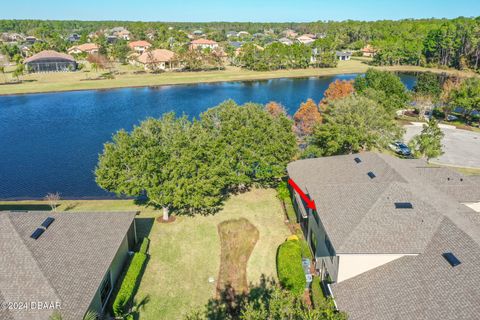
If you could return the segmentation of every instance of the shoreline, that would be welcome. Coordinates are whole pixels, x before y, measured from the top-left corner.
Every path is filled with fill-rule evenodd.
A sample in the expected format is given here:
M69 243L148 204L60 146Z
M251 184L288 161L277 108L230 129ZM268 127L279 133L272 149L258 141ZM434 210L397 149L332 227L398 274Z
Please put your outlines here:
M81 77L88 73L80 71L72 73L57 73L29 74L24 76L24 80L29 81L19 84L8 84L0 85L0 96L9 96L33 94L69 92L92 90L104 90L134 88L153 88L166 86L222 83L231 82L263 81L275 79L292 79L365 73L370 68L394 72L430 72L441 74L457 75L466 77L479 76L474 73L448 69L428 68L413 66L370 66L359 60L341 61L336 68L315 68L268 71L253 71L230 67L225 70L217 71L177 72L168 72L160 74L136 74L124 72L114 79L102 80L87 80Z

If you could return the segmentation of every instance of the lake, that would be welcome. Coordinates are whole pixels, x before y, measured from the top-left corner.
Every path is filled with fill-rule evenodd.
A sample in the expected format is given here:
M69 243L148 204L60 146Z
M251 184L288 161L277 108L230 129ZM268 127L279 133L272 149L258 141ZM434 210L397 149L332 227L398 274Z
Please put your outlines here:
M109 140L116 131L122 128L129 130L147 117L160 117L163 113L172 111L193 117L227 99L232 99L241 104L248 102L266 103L273 100L282 103L292 115L301 103L310 97L319 102L329 83L338 79L343 80L353 79L356 75L325 76L297 79L277 79L261 81L235 82L105 90L96 90L9 96L0 96L0 199L27 199L42 198L49 192L60 192L62 198L105 198L113 196L98 187L95 182L93 171L104 143ZM402 80L408 88L412 88L415 82L415 75L399 74Z

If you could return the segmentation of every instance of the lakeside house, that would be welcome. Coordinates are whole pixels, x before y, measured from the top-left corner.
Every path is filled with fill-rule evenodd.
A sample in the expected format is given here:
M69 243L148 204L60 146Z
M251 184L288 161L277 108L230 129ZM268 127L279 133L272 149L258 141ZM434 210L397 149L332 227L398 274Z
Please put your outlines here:
M132 60L132 64L142 66L145 70L152 71L160 71L172 70L181 68L180 64L175 58L175 53L169 50L165 49L154 49L156 50L146 51L134 60Z
M136 41L130 42L128 43L128 47L132 50L140 54L144 53L147 50L152 47L151 43L148 42L143 40L138 40L140 41Z
M55 311L59 312L64 320L73 320L82 319L89 310L96 312L101 316L104 312L116 283L130 254L137 242L135 219L136 212L0 212L0 250L2 254L0 261L0 296L3 301L24 302L29 305L24 308L0 308L0 319L32 320L47 320Z
M377 51L374 47L369 44L368 45L361 49L361 51L364 57L374 57L376 55Z
M219 45L218 44L216 41L203 38L199 38L201 39L192 40L190 43L189 47L191 50L200 49L208 49L206 48L213 49L218 48Z
M298 186L297 190L292 189L292 199L299 223L314 257L316 270L326 291L332 296L339 310L346 311L351 319L469 319L475 319L480 311L480 276L480 215L465 204L480 201L480 180L464 176L448 168L428 166L424 160L400 159L384 154L366 152L358 154L301 160L290 163L287 168L290 179Z
M93 43L83 43L85 44L76 45L71 47L67 50L68 54L82 54L80 53L94 54L98 53L99 49L99 47L97 44Z
M342 51L336 51L336 56L338 60L343 61L347 61L351 60L352 54L352 52Z
M45 50L33 55L23 61L28 70L32 72L51 72L68 71L72 71L76 70L77 64L74 58L70 55L51 50Z

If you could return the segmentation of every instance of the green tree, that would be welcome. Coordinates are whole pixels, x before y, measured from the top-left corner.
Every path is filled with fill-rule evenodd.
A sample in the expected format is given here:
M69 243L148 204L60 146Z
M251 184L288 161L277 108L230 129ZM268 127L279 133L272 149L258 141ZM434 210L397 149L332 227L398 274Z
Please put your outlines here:
M223 103L216 107L206 111L201 116L201 125L208 129L216 144L215 148L218 155L228 167L228 185L233 188L244 188L254 184L265 186L276 183L278 179L284 176L287 163L291 161L297 151L295 137L292 131L292 122L285 114L272 115L268 113L262 105L250 103L240 106L231 100Z
M450 94L451 103L456 106L460 107L464 109L464 115L467 119L470 118L471 112L474 110L480 111L480 79L476 78L469 78L461 83L460 85L452 90Z
M330 155L347 154L357 152L364 150L381 149L387 148L389 143L393 140L400 138L402 134L402 130L395 121L392 115L385 110L381 105L374 101L365 97L354 94L343 99L334 101L329 104L326 111L323 124L316 127L311 138L310 145L305 156L318 155L328 156Z
M222 191L225 186L223 175L218 172L221 168L212 159L215 155L208 144L212 141L198 125L194 125L185 117L177 118L172 113L164 115L160 120L148 119L133 130L130 134L122 130L115 135L112 142L105 144L104 151L100 157L96 172L96 181L102 188L122 195L137 196L143 193L147 195L149 203L154 206L163 209L164 220L168 220L170 209L180 212L191 213L204 210L210 211L220 204L223 199Z
M438 157L443 154L441 141L444 135L439 126L437 121L433 117L429 120L428 124L424 124L423 127L422 132L414 137L409 144L409 145L413 152L414 156L419 157L425 157L428 163L430 159Z
M401 109L405 106L409 99L406 88L398 76L393 73L386 71L382 71L374 69L369 69L364 76L359 76L355 79L354 86L357 93L364 94L368 89L383 93L380 97L376 98L373 94L367 92L368 97L384 105L387 111L393 111Z
M436 74L429 72L423 72L418 75L416 84L413 89L416 94L430 97L434 100L438 100L442 92L442 89L439 78Z

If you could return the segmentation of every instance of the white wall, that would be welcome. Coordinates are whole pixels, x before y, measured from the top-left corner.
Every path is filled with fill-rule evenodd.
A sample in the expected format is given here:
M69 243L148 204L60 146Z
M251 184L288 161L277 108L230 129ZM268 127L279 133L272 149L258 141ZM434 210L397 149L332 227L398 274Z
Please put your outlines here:
M464 203L464 205L472 209L477 212L480 212L480 202L476 202L478 203Z
M370 270L402 257L408 255L417 255L415 254L338 254L339 262L337 282L343 281Z

